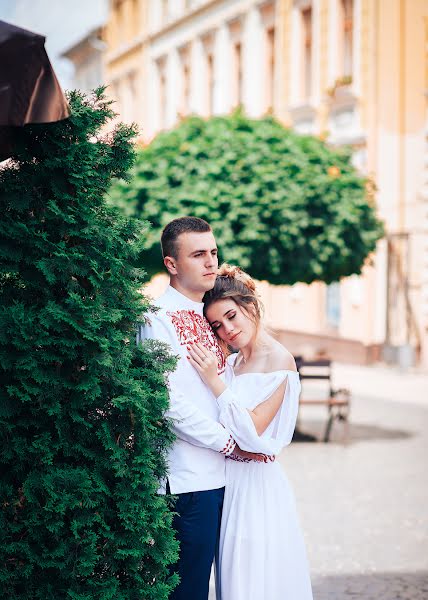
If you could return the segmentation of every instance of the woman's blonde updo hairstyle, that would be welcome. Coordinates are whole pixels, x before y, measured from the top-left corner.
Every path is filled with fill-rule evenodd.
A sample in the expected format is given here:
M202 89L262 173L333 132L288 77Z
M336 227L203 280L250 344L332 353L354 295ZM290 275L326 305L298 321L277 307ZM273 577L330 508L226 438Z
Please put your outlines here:
M205 315L210 305L220 300L231 299L248 314L249 318L253 320L258 328L260 323L262 311L262 305L256 293L256 286L254 281L248 274L238 267L224 263L220 266L214 287L205 294L203 299Z

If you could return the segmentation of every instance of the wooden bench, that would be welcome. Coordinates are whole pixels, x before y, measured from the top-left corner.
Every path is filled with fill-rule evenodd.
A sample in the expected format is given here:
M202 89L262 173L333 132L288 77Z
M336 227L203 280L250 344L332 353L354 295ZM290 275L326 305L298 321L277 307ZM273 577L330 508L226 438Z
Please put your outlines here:
M344 422L344 438L347 442L349 434L349 416L350 410L351 394L349 390L344 388L334 390L332 386L331 375L331 360L327 359L321 359L309 361L305 360L300 356L295 357L297 369L299 373L302 383L306 381L322 381L328 384L327 395L321 398L306 398L301 395L299 405L327 406L328 415L326 426L323 438L323 442L329 442L332 427L335 420Z

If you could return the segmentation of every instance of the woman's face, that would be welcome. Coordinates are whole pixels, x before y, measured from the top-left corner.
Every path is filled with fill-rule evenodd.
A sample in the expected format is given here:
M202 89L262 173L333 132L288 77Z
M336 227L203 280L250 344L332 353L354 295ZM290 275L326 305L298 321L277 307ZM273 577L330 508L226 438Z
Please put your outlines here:
M256 333L256 323L251 319L250 315L231 299L228 298L217 301L210 305L206 311L206 317L217 336L223 341L235 349L240 349L250 343Z

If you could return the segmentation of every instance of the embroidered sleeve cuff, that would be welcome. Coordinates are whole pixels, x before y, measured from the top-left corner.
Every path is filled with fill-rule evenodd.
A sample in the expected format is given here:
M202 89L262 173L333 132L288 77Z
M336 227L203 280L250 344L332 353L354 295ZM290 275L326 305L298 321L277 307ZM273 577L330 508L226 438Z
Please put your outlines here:
M230 435L228 440L225 446L224 447L220 452L226 456L229 456L233 451L236 445L236 443L232 436Z

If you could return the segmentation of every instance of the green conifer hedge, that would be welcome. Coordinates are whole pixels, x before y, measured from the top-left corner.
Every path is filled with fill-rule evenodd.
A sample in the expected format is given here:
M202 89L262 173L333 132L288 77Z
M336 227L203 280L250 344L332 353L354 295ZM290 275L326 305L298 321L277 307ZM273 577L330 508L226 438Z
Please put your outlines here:
M112 177L122 178L133 161L133 129L119 124L112 135L102 134L100 129L114 116L100 88L90 99L75 92L70 95L71 118L55 124L25 127L17 133L16 152L0 172L0 375L1 381L0 414L1 439L0 458L0 597L13 599L70 600L166 599L176 577L169 578L167 566L176 559L177 545L171 530L171 513L166 498L156 494L159 477L165 474L165 451L173 439L170 430L162 416L168 402L165 375L175 364L160 345L135 346L135 325L149 306L138 291L146 278L141 267L142 223L129 221L103 202Z
M363 264L383 232L367 188L372 189L371 183L353 166L349 149L333 148L314 136L304 136L284 127L272 117L251 120L238 110L233 115L215 117L207 120L194 116L183 120L176 129L159 134L147 147L139 150L130 185L118 184L109 192L110 201L124 208L128 213L150 221L152 227L147 237L144 264L151 276L163 269L158 240L162 229L172 218L188 214L204 218L212 225L223 258L248 270L253 277L276 284L290 284L320 280L328 283L361 271Z

